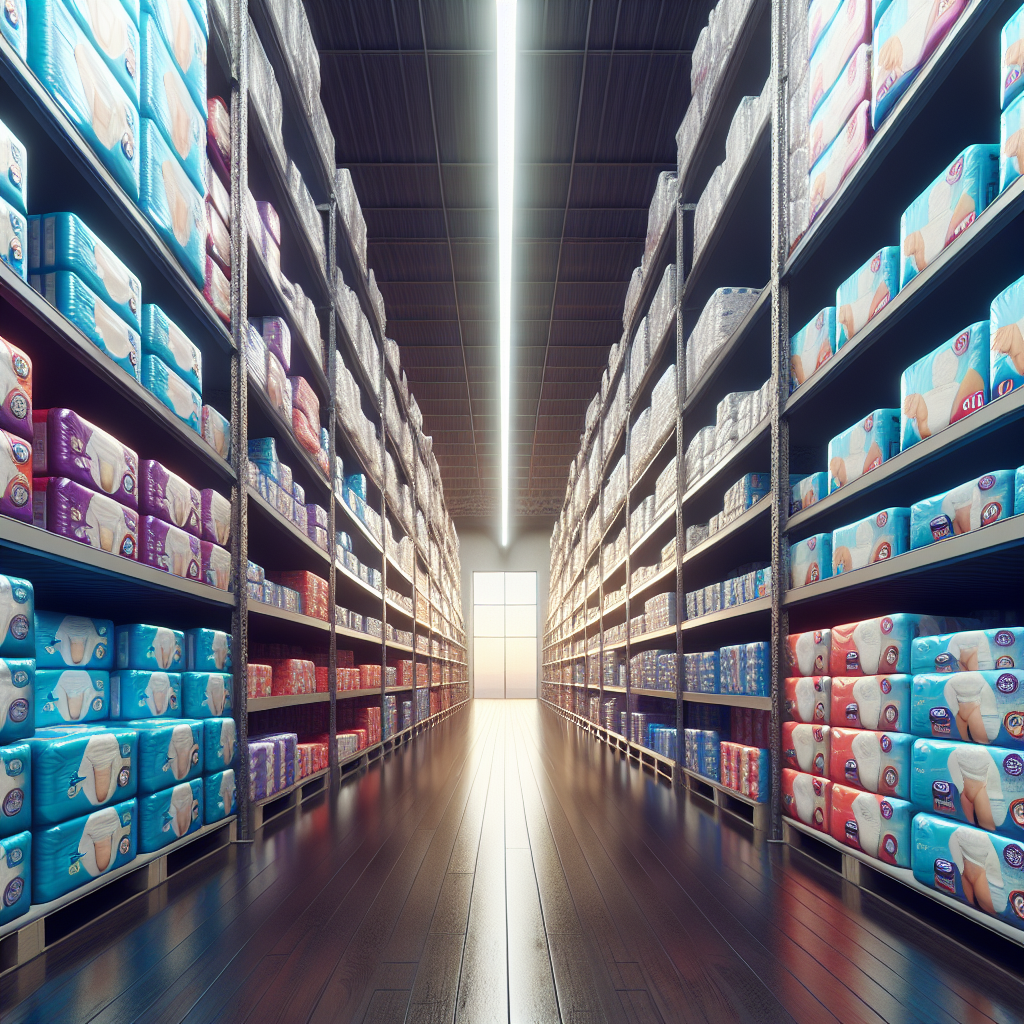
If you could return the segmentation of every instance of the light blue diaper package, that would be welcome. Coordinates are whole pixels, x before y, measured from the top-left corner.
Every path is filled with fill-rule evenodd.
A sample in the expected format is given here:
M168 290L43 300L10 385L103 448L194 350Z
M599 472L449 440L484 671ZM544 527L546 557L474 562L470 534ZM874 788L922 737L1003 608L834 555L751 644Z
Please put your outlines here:
M62 668L58 669L37 669L35 673L35 718L37 729L74 723L103 721L109 717L109 670Z
M806 509L829 494L828 473L823 471L798 478L791 475L791 514Z
M1024 156L1024 131L1022 131L1022 119L1024 119L1024 97L1019 97L1003 111L1000 120L999 191L1003 192L1020 177Z
M235 722L229 717L202 719L204 754L204 772L209 773L219 771L237 764L238 753Z
M71 271L97 296L138 332L141 325L141 285L139 280L75 213L64 212L30 217L28 228L28 266L30 274L45 274L56 271Z
M32 276L31 284L109 358L137 380L141 380L141 339L139 333L100 298L75 274L63 271Z
M27 741L31 751L33 826L48 825L89 813L94 809L135 796L137 786L137 731L114 724L109 728L86 725L40 729Z
M832 535L828 533L820 533L790 546L790 588L798 588L832 576Z
M121 721L148 718L182 718L182 682L180 673L153 672L135 669L117 669L110 676L110 718Z
M53 901L107 873L122 867L134 860L137 854L137 801L133 798L47 828L38 828L33 831L31 880L32 904L43 904Z
M899 453L900 410L896 409L878 409L832 439L828 446L829 488L830 492L853 481Z
M140 98L140 44L138 20L120 0L105 0L98 4L93 0L64 0L87 38L96 50L131 101L139 108Z
M203 746L203 725L201 721L184 719L165 720L139 719L125 724L138 731L138 791L140 795L156 792L201 776L204 769Z
M0 744L7 744L31 736L35 728L35 699L34 688L35 662L30 658L23 659L1 658L0 663L0 706L6 710L0 721Z
M0 747L0 836L6 837L28 829L31 825L31 757L28 742L19 742Z
M233 682L231 675L222 673L186 672L182 677L184 711L186 716L192 718L220 718L230 714L233 708L232 698Z
M1024 849L1017 841L928 814L917 814L913 822L912 870L915 878L923 884L1016 928L1024 929Z
M233 768L205 776L203 780L204 790L204 823L208 825L237 813L236 786L236 776Z
M878 23L881 17L889 7L891 0L872 0L872 9L873 27L877 28Z
M205 112L207 108L207 31L202 28L190 4L169 0L141 0L141 27L143 37L147 32L147 22L150 18L155 21L179 72L186 84L196 106Z
M203 778L196 778L189 782L182 782L172 788L138 797L139 836L138 843L139 854L153 853L200 829L203 824Z
M974 630L916 638L912 644L912 672L916 674L967 671L991 671L1024 667L1024 627L1003 627L989 630Z
M802 384L836 352L836 307L827 307L819 312L812 320L790 338L790 348L791 392L795 391Z
M134 201L139 201L139 115L137 106L121 86L66 5L62 0L45 0L33 4L32 23L28 49L28 63L43 85L52 95L117 182Z
M207 191L207 174L206 136L207 118L205 105L200 110L182 78L153 18L144 18L142 42L143 67L140 107L141 116L152 120L159 126L165 141L173 150L195 187L205 196Z
M199 289L205 285L205 276L207 224L204 195L198 191L164 139L160 130L152 120L144 117L141 121L141 158L139 206L169 247L184 270Z
M901 284L902 289L936 259L943 249L970 227L996 196L998 189L998 145L974 145L964 150L905 211L901 219L900 241L902 253Z
M0 197L0 259L24 280L28 279L27 259L28 227L27 218L4 198Z
M174 373L162 359L151 353L145 353L142 358L142 384L150 391L185 424L197 432L200 432L202 420L202 400L200 394L187 384L183 378Z
M120 669L129 668L153 671L180 672L184 667L184 633L167 627L144 624L132 624L115 627L116 667Z
M158 357L196 392L202 395L202 353L160 307L153 304L145 304L142 311L142 351Z
M990 393L993 400L1024 386L1024 276L1001 292L992 300L990 308Z
M31 833L26 830L0 840L0 877L3 887L0 893L0 926L27 913L31 905Z
M832 533L832 574L837 575L897 556L909 550L909 534L910 512L908 508L892 507L836 530Z
M905 450L921 440L929 437L983 407L989 401L989 320L974 323L907 368L901 376L901 449Z
M1004 25L1001 32L1000 48L1001 60L1000 85L1000 97L1001 109L1005 109L1024 91L1024 79L1021 74L1024 69L1024 7L1018 9Z
M1015 514L1018 515L1024 514L1024 466L1018 467L1015 473Z
M186 664L188 671L230 672L232 667L231 652L231 635L223 631L203 628L196 628L185 631Z
M1024 750L1024 669L919 674L914 676L911 713L911 730L914 735L931 738L960 740Z
M27 0L5 0L3 14L0 18L0 31L24 61L27 59L27 13L26 8Z
M11 576L0 575L0 656L7 658L33 658L35 649L34 626L34 591L31 581ZM6 627L1 626L6 621Z
M1014 496L1014 471L1006 470L987 474L943 493L914 504L911 508L910 548L918 548L990 525L1013 514Z
M37 668L54 668L109 669L114 668L114 623L110 620L52 612L36 611L35 616L35 656Z
M22 144L4 124L0 121L0 196L23 215L27 214L27 151ZM0 21L4 20L0 14Z
M207 0L189 0L190 6L205 40L209 41L209 30L208 9Z
M900 287L900 273L899 246L887 246L878 251L859 269L838 287L836 295L836 345L837 351L854 336L898 294Z

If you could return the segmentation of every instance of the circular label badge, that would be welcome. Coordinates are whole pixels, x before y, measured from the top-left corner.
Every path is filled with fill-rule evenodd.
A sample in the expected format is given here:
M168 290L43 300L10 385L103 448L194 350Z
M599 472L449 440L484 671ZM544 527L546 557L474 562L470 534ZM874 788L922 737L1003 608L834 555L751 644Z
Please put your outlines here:
M120 840L118 848L120 853L123 855L127 855L130 849L130 840L127 835Z
M978 480L977 487L978 485L979 490L989 490L995 483L995 477L990 474L986 474Z
M870 433L873 428L873 416L869 415L864 421L863 428L866 432Z
M1010 843L1004 848L1003 855L1004 859L1010 867L1020 869L1024 864L1024 851L1020 846L1015 843Z
M95 697L92 702L91 706L93 711L97 712L101 712L103 709L103 701L101 697Z
M24 791L20 788L15 788L8 792L3 801L2 808L4 815L9 817L13 817L21 811L24 804Z
M27 397L20 392L16 392L9 398L8 407L13 416L18 419L25 419L29 411L29 405Z
M1001 693L1008 694L1015 692L1018 688L1019 682L1015 674L1011 673L1003 673L997 678L996 687Z
M886 768L883 776L884 782L887 788L891 790L895 790L897 786L899 777L898 772L895 767L890 766Z
M28 698L18 698L11 703L8 710L8 716L10 720L16 723L24 722L28 716L30 708Z
M30 493L27 487L20 482L16 482L12 488L10 497L13 504L19 508L24 507L30 499Z
M880 745L883 752L889 753L892 749L892 742L891 737L887 735L883 735L880 741Z
M963 355L969 347L970 335L970 331L963 331L954 340L952 347L954 352L958 356Z
M118 775L118 785L122 787L128 785L130 778L130 769L126 766L122 767Z
M883 633L888 634L893 630L893 620L889 617L882 617L880 624L880 628Z
M888 800L883 799L880 803L880 812L883 818L887 820L891 819L893 812L893 808Z
M881 527L885 526L888 520L888 515L886 511L881 511L876 517L876 522L877 526Z
M879 685L882 693L886 694L890 693L892 688L890 680L887 677L883 677L880 681Z
M4 905L9 908L13 906L21 897L24 890L24 879L20 876L11 880L4 891L3 900Z
M10 623L9 629L13 637L18 640L23 640L27 638L30 628L27 616L20 614L13 617Z

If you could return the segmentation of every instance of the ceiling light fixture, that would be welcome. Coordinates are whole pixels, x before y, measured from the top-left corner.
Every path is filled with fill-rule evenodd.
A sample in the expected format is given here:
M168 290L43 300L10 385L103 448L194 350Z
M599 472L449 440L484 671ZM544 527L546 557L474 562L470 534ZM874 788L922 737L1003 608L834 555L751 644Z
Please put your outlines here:
M517 0L496 0L497 138L499 271L499 339L500 423L502 508L501 533L503 548L509 544L510 409L511 301L515 112Z

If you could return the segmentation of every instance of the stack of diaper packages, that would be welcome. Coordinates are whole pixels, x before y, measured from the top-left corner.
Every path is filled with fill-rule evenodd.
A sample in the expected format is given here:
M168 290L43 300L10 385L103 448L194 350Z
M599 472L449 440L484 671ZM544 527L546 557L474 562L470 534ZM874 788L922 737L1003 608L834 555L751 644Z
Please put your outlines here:
M110 718L110 675L115 666L115 629L113 621L77 615L40 611L35 614L35 728L103 721Z
M7 264L18 276L27 279L28 268L27 239L27 152L21 143L4 124L0 121L0 166L5 172L0 179L0 223L3 227L4 236L0 243L0 261Z
M1021 72L1024 67L1024 8L1018 10L1004 26L1001 33L1000 102L1002 113L1000 121L1000 192L1009 187L1024 170L1024 132L1022 126L1024 83Z
M210 682L216 677L232 679L231 635L222 631L206 628L194 628L184 632L187 686L190 690L202 688L204 678L206 683L203 693L206 709L211 712L210 717L198 716L203 735L202 778L203 798L201 803L203 824L208 825L237 813L236 778L238 751L235 720L230 716L230 700L221 700L220 682Z
M828 307L822 310L790 339L790 392L796 391L811 376L834 355L837 349L836 334L836 307Z
M207 159L206 174L208 191L206 199L207 233L206 248L208 258L212 259L228 282L231 277L231 233L230 174L231 157L230 148L230 115L227 104L221 97L209 97L207 103Z

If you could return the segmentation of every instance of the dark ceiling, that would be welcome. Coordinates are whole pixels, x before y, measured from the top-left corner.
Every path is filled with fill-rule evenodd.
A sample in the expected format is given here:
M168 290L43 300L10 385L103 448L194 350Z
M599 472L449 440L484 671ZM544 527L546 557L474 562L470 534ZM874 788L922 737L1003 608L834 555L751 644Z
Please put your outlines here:
M497 517L500 500L499 421L497 338L497 252L494 12L492 0L306 0L321 59L322 96L335 136L338 165L350 167L367 223L370 261L386 303L388 332L396 341L441 469L449 511L458 520ZM689 99L690 52L711 4L706 0L520 0L518 7L517 124L512 329L513 356L511 460L513 515L519 526L549 524L561 507L569 463L577 451L586 408L596 391L609 346L619 339L626 286L643 250L649 204L659 171L676 169L675 134Z

